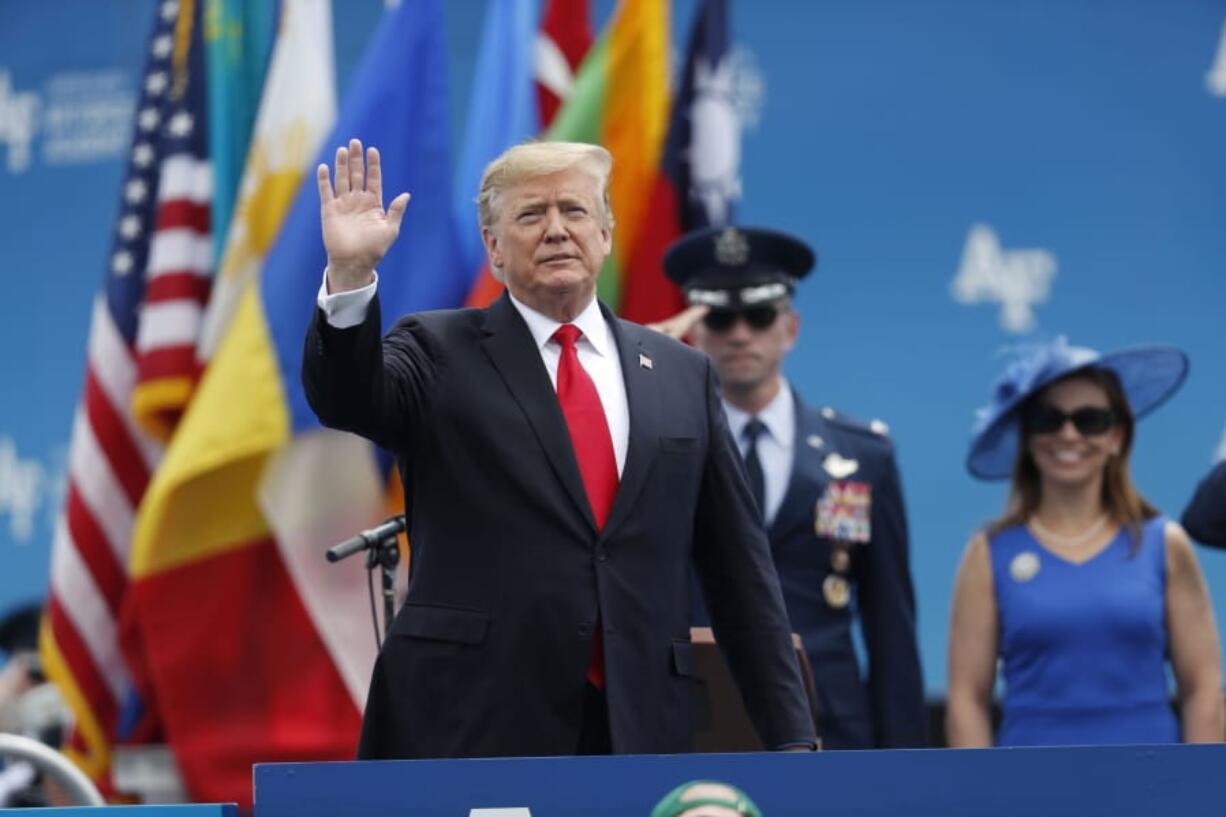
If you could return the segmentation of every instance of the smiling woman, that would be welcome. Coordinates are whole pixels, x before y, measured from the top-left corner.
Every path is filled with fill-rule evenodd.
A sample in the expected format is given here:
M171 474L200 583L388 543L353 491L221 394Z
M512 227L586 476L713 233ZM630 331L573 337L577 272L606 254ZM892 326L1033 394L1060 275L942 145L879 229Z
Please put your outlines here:
M1006 686L998 745L1068 745L1221 741L1224 727L1217 634L1205 585L1186 534L1140 496L1128 471L1136 418L1154 409L1177 389L1186 375L1186 356L1170 347L1144 347L1106 355L1060 342L1033 349L1011 367L997 387L993 404L983 410L968 458L968 469L983 480L1011 476L1011 499L1005 514L971 539L957 577L951 624L947 729L951 746L983 746L992 743L989 711L999 658ZM1167 655L1175 673L1181 712L1178 721L1170 706L1166 677Z

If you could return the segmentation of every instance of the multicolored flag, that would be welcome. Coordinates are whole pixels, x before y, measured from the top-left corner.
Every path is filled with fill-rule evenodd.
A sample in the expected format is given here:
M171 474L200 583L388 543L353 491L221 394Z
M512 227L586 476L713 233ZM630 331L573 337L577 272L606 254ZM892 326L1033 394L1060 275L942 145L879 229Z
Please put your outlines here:
M650 194L658 172L669 113L669 17L667 0L622 0L614 16L582 64L570 96L545 135L547 139L596 143L607 147L613 155L613 171L610 182L610 197L617 225L613 233L613 250L606 262L598 286L599 295L613 310L620 311L631 256L644 226Z
M385 498L385 473L369 443L351 435L321 429L305 400L300 381L302 345L327 260L320 240L318 192L308 184L300 189L259 272L248 279L202 380L139 512L132 557L132 590L169 739L193 798L251 805L250 767L260 761L352 758L374 650L361 560L328 566L322 557L327 546L379 518ZM451 227L446 61L440 0L416 0L388 9L356 73L320 160L331 162L334 147L355 136L382 149L385 189L415 193L401 238L380 265L380 297L389 322L403 312L459 304L468 281L455 259Z
M209 138L214 174L213 220L214 258L222 257L244 167L280 17L278 0L205 0L205 37L209 95Z
M258 275L267 254L302 183L311 172L322 141L336 121L336 99L331 0L285 0L281 4L278 34L269 64L267 78L249 146L232 221L228 225L228 237L196 349L196 357L202 368L212 357L235 311L239 297L251 278Z
M164 325L176 309L190 317L206 290L197 273L207 266L208 214L208 168L203 141L203 97L198 76L200 40L199 8L192 2L159 4L150 37L129 158L121 188L120 204L103 286L94 304L88 343L85 382L72 433L66 501L54 535L48 609L39 643L45 668L72 711L76 725L65 749L88 775L107 787L113 746L119 741L140 738L129 727L150 722L132 714L148 710L137 696L118 638L120 613L130 590L128 564L135 513L161 457L161 448L138 423L131 404L139 382L174 368L158 369L159 351L175 330ZM172 305L180 295L185 302L181 307Z
M654 182L642 227L625 270L621 315L643 324L667 318L685 307L681 291L663 275L662 260L666 247L681 234L701 227L725 225L733 219L733 205L740 196L740 126L735 105L734 64L729 44L728 0L704 0L696 12L672 113L663 158Z

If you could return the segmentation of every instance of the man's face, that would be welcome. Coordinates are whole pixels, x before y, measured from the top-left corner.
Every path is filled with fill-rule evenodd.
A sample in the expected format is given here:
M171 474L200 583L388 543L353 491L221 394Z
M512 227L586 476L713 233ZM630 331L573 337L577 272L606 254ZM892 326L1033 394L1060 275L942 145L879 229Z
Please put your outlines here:
M596 181L586 172L573 168L554 173L527 178L503 191L496 200L493 226L483 229L483 237L491 265L502 270L506 284L517 298L535 309L559 296L573 295L583 300L585 295L594 295L597 279L605 259L611 251L611 238Z
M799 318L787 300L771 303L776 312L775 318L768 326L761 328L752 327L742 314L737 315L729 327L721 331L710 327L707 320L699 323L691 333L695 344L711 358L720 377L723 389L730 393L750 393L777 377L784 357L794 346L799 331Z

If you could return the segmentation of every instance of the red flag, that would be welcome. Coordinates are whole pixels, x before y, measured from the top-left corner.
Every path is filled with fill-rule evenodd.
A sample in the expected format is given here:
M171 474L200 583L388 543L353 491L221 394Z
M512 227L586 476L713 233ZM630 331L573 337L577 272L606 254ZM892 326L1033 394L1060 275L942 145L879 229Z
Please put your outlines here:
M543 14L537 43L536 76L541 130L548 128L562 103L569 95L575 72L587 53L593 41L589 2L585 0L550 0Z

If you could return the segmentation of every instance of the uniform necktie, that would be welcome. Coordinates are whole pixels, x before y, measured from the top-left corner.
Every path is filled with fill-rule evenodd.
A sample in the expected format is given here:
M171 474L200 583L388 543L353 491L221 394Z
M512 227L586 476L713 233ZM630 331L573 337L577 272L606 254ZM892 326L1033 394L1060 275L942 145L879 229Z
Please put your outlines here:
M566 422L589 503L598 529L603 529L618 489L619 479L612 440L604 410L594 383L579 361L575 343L582 333L574 324L564 324L555 331L553 338L560 346L561 352L557 373L557 396ZM603 646L600 625L597 620L586 680L599 688L604 686Z
M746 443L745 461L750 487L758 508L761 517L765 519L765 478L757 447L757 442L762 433L766 431L766 425L754 416L746 425L743 430L742 435Z

